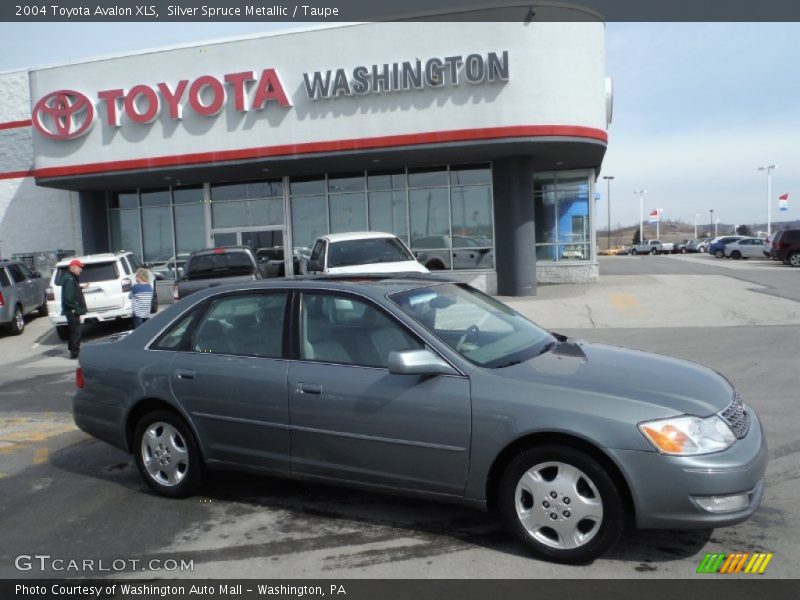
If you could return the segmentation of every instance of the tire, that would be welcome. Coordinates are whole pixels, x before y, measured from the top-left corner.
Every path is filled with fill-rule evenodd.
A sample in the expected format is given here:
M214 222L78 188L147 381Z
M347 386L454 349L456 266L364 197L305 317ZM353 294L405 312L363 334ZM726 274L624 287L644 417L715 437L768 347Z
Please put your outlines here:
M584 453L568 446L548 445L531 448L520 453L509 463L501 478L498 491L498 507L500 515L506 526L533 555L543 559L570 564L586 563L598 558L616 544L624 528L624 511L620 493L608 472L596 460Z
M69 341L69 327L60 325L56 327L56 332L59 339L63 341Z
M8 324L8 331L13 335L21 335L25 328L25 324L24 317L21 306L17 305L15 308L12 319Z
M800 267L800 252L793 252L787 257L788 261L788 264L793 267Z
M722 258L724 257L724 253L723 250L719 250L719 249L714 252L714 256L717 258Z
M686 248L682 248L681 251L682 254L687 254L687 252Z
M49 312L47 304L47 298L45 297L42 304L39 306L38 311L38 315L42 317L48 316Z
M181 498L189 496L201 485L204 477L204 465L194 436L183 420L174 413L162 410L145 414L136 425L132 447L136 464L142 477L147 485L158 494L173 498Z
M630 254L635 256L636 255L638 254L636 249L632 249Z
M659 252L658 251L656 248L653 248L650 252L650 254L654 256L658 255Z
M740 260L742 257L741 252L737 250L734 250L731 254L731 256L729 256L735 260Z

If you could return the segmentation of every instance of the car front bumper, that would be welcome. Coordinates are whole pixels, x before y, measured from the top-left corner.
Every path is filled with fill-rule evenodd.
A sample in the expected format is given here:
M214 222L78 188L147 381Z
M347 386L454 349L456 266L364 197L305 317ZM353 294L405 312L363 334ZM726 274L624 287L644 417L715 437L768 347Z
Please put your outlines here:
M696 457L680 457L663 455L654 451L608 450L621 467L628 481L635 506L637 528L712 528L733 525L749 518L759 506L763 493L763 479L768 459L766 440L755 412L749 408L751 419L750 428L747 435L725 451ZM733 512L715 513L702 509L697 499L734 495L747 494L747 507Z

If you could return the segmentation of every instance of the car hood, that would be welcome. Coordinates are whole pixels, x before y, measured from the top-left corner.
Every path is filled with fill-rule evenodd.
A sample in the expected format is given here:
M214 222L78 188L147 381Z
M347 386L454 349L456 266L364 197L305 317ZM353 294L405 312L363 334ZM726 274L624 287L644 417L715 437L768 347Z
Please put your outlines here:
M399 261L395 262L379 263L359 265L353 265L342 267L333 267L328 269L326 273L333 274L361 274L384 273L406 273L410 272L423 273L429 273L428 269L416 261Z
M732 401L734 391L728 381L715 371L695 363L667 356L602 344L570 340L556 344L543 354L518 364L496 370L504 377L582 391L598 395L649 404L666 410L661 412L707 416L723 409Z

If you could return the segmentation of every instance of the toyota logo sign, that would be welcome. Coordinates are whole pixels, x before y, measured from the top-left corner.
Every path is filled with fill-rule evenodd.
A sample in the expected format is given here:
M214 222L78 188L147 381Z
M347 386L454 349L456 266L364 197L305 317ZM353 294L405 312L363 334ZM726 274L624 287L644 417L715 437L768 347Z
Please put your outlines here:
M44 136L56 140L69 140L82 136L88 132L94 120L94 107L92 102L85 94L72 90L61 90L50 93L39 100L34 107L32 115L33 126Z

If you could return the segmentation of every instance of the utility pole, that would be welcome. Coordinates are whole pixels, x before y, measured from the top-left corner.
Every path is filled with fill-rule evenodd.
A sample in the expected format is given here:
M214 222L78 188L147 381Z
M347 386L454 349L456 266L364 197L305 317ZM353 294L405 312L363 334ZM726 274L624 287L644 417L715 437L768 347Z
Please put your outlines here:
M777 168L777 164L767 165L758 167L758 171L766 171L767 177L767 230L768 238L771 233L771 172Z
M640 243L644 241L643 226L643 197L648 191L643 189L641 190L637 190L633 192L639 196L640 210L640 224L639 233Z

